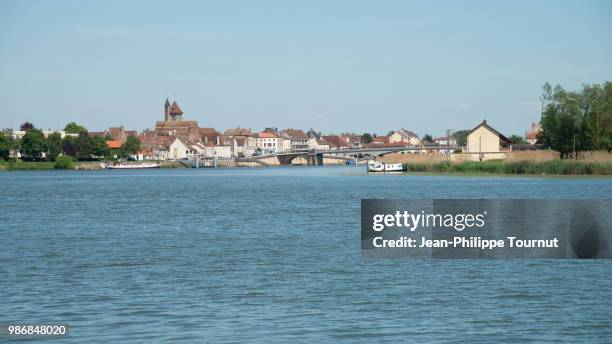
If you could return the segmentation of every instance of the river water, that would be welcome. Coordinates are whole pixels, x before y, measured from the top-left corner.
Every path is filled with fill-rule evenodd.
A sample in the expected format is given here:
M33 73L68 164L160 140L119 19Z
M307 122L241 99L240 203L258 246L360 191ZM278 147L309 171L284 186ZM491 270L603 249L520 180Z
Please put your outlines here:
M367 175L361 167L280 167L276 168L196 169L125 171L49 171L0 173L0 323L61 323L71 325L69 336L40 342L83 343L203 343L246 342L250 343L333 342L367 343L376 342L509 342L610 342L612 334L612 261L476 260L367 260L360 257L360 198L611 198L612 178L581 178L403 175Z

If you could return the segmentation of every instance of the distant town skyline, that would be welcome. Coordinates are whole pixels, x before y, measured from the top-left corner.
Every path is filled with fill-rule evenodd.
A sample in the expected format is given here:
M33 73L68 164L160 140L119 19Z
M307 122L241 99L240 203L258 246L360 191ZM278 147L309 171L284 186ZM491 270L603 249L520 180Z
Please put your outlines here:
M485 119L505 134L523 134L540 115L539 95L544 81L577 90L582 83L602 83L612 78L612 20L612 1L465 2L349 1L288 3L279 1L237 2L135 2L103 1L81 2L2 1L0 7L0 127L18 128L26 120L41 128L59 129L72 120L95 132L115 125L142 131L164 117L163 107L166 97L181 104L184 119L221 130L238 126L258 131L266 127L313 129L326 133L371 132L382 134L404 127L421 135L443 136L446 129L457 130L471 128Z

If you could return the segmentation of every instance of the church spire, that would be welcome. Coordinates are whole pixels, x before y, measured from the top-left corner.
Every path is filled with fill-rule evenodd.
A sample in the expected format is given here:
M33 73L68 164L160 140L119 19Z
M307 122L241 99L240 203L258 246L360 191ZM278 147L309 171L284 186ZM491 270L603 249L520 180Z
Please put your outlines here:
M169 113L170 104L168 98L166 98L165 105L164 104L165 112L165 121L167 121L169 120L169 116L170 112Z

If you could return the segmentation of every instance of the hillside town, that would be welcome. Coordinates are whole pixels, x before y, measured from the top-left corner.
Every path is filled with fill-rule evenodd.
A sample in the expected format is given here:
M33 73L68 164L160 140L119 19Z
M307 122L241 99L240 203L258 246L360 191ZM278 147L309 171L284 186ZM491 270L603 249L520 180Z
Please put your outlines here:
M176 101L171 102L166 98L163 109L163 120L156 121L154 127L139 132L121 127L110 127L103 131L86 131L87 136L107 146L97 154L93 151L83 158L116 158L120 156L119 152L130 140L136 143L136 147L125 156L131 160L148 160L161 161L200 158L211 158L229 160L294 152L321 151L338 156L354 156L355 150L382 149L393 149L398 152L404 147L411 147L410 152L423 154L486 153L481 155L473 154L472 160L499 159L500 155L513 149L535 149L540 125L533 123L524 138L514 136L510 139L495 129L485 120L478 124L471 130L463 130L440 137L421 136L410 130L401 128L391 131L386 135L345 133L337 134L325 134L312 128L306 131L301 129L268 127L258 132L248 128L230 128L223 131L207 127L200 127L198 122L184 117L184 112ZM42 130L43 136L58 135L62 139L79 136L82 129L75 130ZM29 128L19 128L23 130L4 129L4 134L18 141L24 137ZM10 153L12 157L23 157L23 151L16 148ZM46 152L42 152L41 158L45 158Z

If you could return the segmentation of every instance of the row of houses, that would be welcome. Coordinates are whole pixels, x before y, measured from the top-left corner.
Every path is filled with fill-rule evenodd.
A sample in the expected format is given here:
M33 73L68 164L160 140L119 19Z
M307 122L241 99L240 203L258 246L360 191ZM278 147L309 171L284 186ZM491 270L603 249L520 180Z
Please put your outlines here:
M456 139L444 137L434 139L432 143L423 144L417 135L410 131L401 129L388 136L381 136L373 137L371 142L364 144L362 136L353 134L324 135L311 129L307 133L299 129L287 129L280 131L276 128L266 128L261 132L251 132L250 129L234 128L222 133L215 131L209 136L203 136L203 140L192 142L184 137L173 137L169 140L162 136L149 140L146 135L141 135L141 139L145 145L152 141L151 148L163 149L164 145L162 141L166 141L168 147L166 156L170 159L179 159L186 158L193 154L226 158L254 156L306 150L327 150L331 151L355 148L365 148L374 147L378 148L429 145L441 146L445 149L449 147L454 149L456 145Z
M126 130L122 127L112 127L100 132L89 132L89 136L105 138L109 149L119 149L131 137L139 137L141 144L141 151L133 157L139 160L174 160L188 158L195 154L206 157L230 158L280 153L293 151L316 150L340 151L345 149L367 147L393 147L416 146L424 147L424 151L433 151L437 150L441 153L448 153L458 148L456 139L452 136L435 138L432 142L422 142L417 134L404 128L392 132L386 136L374 136L365 141L363 136L348 133L336 135L325 135L312 129L306 131L290 128L282 130L274 127L269 127L260 132L253 132L249 129L239 127L226 130L222 133L214 128L199 128L197 121L183 120L183 111L176 101L171 104L167 98L164 105L164 120L155 122L155 128L143 130L140 134L134 130ZM462 148L464 152L476 151L483 152L502 152L508 149L509 143L508 139L484 121L471 131L467 146ZM525 136L530 143L535 143L540 127L533 123L531 130ZM74 134L50 130L44 132L46 136L53 132L59 132L63 138ZM15 131L12 135L19 139L24 135L25 131ZM477 142L474 137L479 137Z
M415 133L405 129L400 129L387 136L373 137L371 142L364 144L361 136L352 134L324 135L312 129L306 132L299 129L291 129L278 130L277 128L269 127L260 132L252 132L251 129L241 128L228 129L222 133L213 128L198 128L199 139L194 141L183 135L158 135L155 131L145 130L139 135L142 145L142 151L134 158L157 160L174 160L188 158L194 155L223 158L227 159L305 150L317 150L340 151L352 148L422 146L423 151L449 153L458 148L456 139L452 136L435 138L433 142L423 143ZM509 139L491 126L484 120L469 132L466 146L461 148L461 152L469 154L475 160L495 159L503 158L503 154L512 151L512 145ZM109 148L117 148L130 136L136 136L135 131L114 130L110 128L104 133L108 139ZM527 138L538 136L539 127L534 125L531 132L526 133Z
M144 130L139 136L143 145L143 158L160 159L182 159L194 154L224 158L243 157L280 153L292 151L315 150L340 150L365 146L386 147L417 146L422 144L421 140L417 134L404 128L395 131L389 135L374 137L365 144L362 136L348 133L336 135L325 135L312 129L306 132L300 129L289 128L283 130L273 127L266 128L260 132L254 132L250 129L238 127L226 130L222 133L213 128L199 128L197 121L185 120L183 116L183 111L176 101L170 102L167 98L164 105L164 120L155 122L155 128ZM452 138L443 137L435 139L431 144L455 147L457 142Z
M223 133L215 132L212 137L204 136L204 139L194 143L183 137L174 137L168 147L168 159L179 159L186 158L193 154L197 154L212 157L229 158L273 154L294 151L313 150L341 150L361 146L360 137L353 135L334 135L324 136L313 131L310 136L302 130L296 129L287 129L280 131L275 128L267 128L263 131L253 133L249 129L236 128L227 130ZM163 149L163 143L155 146ZM154 141L160 142L159 136ZM147 140L143 138L146 146Z

